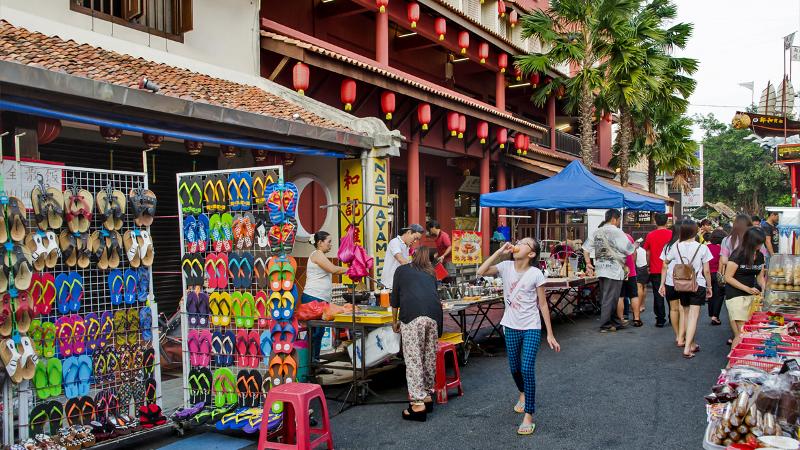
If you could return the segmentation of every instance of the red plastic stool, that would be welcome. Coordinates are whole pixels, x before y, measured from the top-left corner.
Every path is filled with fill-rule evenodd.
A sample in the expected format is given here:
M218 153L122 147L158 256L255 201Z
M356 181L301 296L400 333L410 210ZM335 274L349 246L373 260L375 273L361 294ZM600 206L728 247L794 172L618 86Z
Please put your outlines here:
M271 449L296 449L311 450L324 442L330 450L334 448L325 396L320 386L316 384L302 383L289 383L274 387L268 393L264 407L258 442L258 450ZM279 443L268 441L267 431L268 417L272 404L277 401L284 401L284 412L283 422L285 443ZM311 401L319 397L321 404L322 428L311 428L308 413ZM312 433L320 435L311 442ZM293 445L288 442L295 442Z
M463 395L463 389L461 384L459 366L455 347L452 343L438 342L436 362L435 387L437 403L447 403L448 399L448 390L457 388L459 397ZM446 357L450 355L454 368L454 376L448 376L446 372Z

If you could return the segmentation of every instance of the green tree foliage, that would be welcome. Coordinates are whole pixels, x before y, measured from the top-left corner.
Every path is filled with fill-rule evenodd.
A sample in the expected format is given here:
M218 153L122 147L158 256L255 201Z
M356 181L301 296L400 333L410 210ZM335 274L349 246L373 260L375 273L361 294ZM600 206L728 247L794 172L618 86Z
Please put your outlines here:
M712 113L706 116L695 116L695 121L704 131L704 193L706 201L716 202L721 201L735 209L751 214L762 214L764 206L790 206L790 186L786 172L774 164L774 157L772 153L751 142L743 139L752 133L748 130L736 130L729 125L719 121Z

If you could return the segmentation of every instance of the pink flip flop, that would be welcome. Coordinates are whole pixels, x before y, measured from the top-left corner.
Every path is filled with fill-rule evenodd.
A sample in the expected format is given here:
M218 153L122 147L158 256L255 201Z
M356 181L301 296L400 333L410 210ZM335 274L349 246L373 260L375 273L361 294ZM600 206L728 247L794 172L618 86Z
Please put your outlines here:
M198 357L198 361L199 365L204 366L209 366L210 363L211 345L212 336L210 330L206 329L200 331L198 338L199 342L198 352L199 351Z
M198 366L200 365L198 361L199 353L199 330L189 330L187 337L187 347L189 352L190 364L192 366Z

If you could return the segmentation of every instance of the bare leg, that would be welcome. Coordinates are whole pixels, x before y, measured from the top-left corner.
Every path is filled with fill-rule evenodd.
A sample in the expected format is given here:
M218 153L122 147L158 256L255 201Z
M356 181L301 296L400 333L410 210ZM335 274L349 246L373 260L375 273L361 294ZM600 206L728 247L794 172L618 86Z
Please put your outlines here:
M642 298L642 284L637 284L638 291L636 297L631 298L631 304L630 308L633 315L633 320L640 320L640 312L641 314L640 308L642 304L643 299Z
M683 339L680 327L681 319L681 309L679 300L669 300L669 307L670 321L674 332L676 337L676 341L680 346L684 345Z
M646 297L647 289L646 285L639 283L637 283L638 289L638 297L639 305L638 309L639 313L643 312L645 309L645 301Z
M739 337L740 334L744 323L743 321L737 321L731 320L731 325L734 335L734 340Z
M700 311L700 305L691 305L691 306L683 308L686 320L681 324L686 330L684 352L685 356L694 353L696 347L695 338Z
M680 315L679 324L679 334L676 339L678 345L682 347L685 345L686 329L686 322L688 318L688 307L684 307L679 304L679 311Z
M522 424L527 425L532 424L533 422L533 415L529 413L526 413L524 416L522 423Z
M624 323L624 298L620 297L617 305L616 312L617 315L619 319L620 323Z

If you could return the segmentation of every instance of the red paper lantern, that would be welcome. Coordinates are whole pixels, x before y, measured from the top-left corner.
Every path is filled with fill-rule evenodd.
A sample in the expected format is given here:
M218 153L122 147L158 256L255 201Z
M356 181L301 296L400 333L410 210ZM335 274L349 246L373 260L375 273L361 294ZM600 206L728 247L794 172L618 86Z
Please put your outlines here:
M40 117L37 122L37 141L39 145L45 145L55 140L59 135L62 128L61 120L56 119Z
M500 149L504 149L508 139L508 130L505 128L498 128L496 134L497 141Z
M101 136L109 143L114 143L118 141L122 134L122 130L117 128L112 128L100 126L100 132Z
M438 36L439 41L444 41L447 28L446 21L444 18L436 18L434 22L434 28L435 32Z
M485 144L488 137L489 129L488 123L485 121L480 121L477 125L477 136L480 140L480 144Z
M525 147L525 135L521 133L517 133L515 136L514 141L516 150L518 155L522 155L523 151Z
M293 68L292 73L293 88L301 95L304 95L305 90L307 90L309 86L309 82L310 76L309 67L302 62L298 62Z
M530 146L530 137L527 135L525 135L525 141L523 151L523 156L527 156L527 152Z
M478 52L480 59L480 64L484 64L489 56L489 44L484 42L480 44L479 43Z
M512 9L509 14L509 22L511 27L514 28L518 22L518 14L516 10Z
M465 131L466 131L466 116L464 115L459 115L458 120L458 137L459 139L463 139Z
M199 141L184 140L184 145L185 149L190 156L195 156L201 153L203 146L203 142Z
M353 80L348 78L343 80L341 84L340 94L341 100L345 105L344 109L348 111L352 110L352 105L356 99L356 82Z
M392 120L392 115L395 110L395 94L390 91L384 91L381 95L381 107L384 114L385 114L386 120Z
M447 126L451 136L453 137L457 136L459 127L459 114L455 112L447 112Z
M234 146L222 144L221 146L220 144L220 151L224 158L231 158L238 157L239 155L239 149Z
M536 88L538 85L540 81L540 76L538 72L533 72L530 77L530 82L532 86L532 87Z
M458 35L458 44L461 49L461 55L466 54L467 50L469 46L469 33L465 31L461 31Z
M163 136L144 133L146 134L142 134L143 140L149 149L155 149L159 148L164 138Z
M418 22L420 17L420 8L418 2L411 2L407 4L407 17L410 23L411 29L416 28Z
M422 130L428 130L428 126L431 120L431 109L430 105L426 103L418 104L417 112L417 116L418 120L421 125Z
M517 82L521 81L523 73L519 67L515 65L514 68L514 75Z
M500 53L498 56L498 66L500 69L500 73L505 73L506 69L508 65L508 54L504 53Z
M376 0L376 5L379 9L380 14L381 13L385 13L387 7L389 3L389 0Z
M498 13L501 18L505 17L506 11L506 6L504 1L503 0L499 0L497 4L498 12Z

